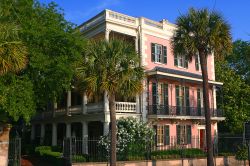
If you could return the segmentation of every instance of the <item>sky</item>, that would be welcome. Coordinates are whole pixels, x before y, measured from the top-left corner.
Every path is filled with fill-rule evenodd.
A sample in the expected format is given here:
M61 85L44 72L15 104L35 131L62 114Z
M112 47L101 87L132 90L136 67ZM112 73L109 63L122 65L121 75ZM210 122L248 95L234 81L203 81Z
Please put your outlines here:
M250 41L250 0L184 0L53 0L53 1L57 3L64 11L66 20L74 23L78 25L82 23L91 18L103 10L108 9L116 11L125 14L136 17L145 17L153 20L158 21L165 19L173 23L175 23L176 18L181 14L185 14L190 7L199 8L206 8L220 12L223 16L226 21L231 25L231 31L233 40L241 39L243 40ZM41 2L46 4L52 1L52 0L38 0Z

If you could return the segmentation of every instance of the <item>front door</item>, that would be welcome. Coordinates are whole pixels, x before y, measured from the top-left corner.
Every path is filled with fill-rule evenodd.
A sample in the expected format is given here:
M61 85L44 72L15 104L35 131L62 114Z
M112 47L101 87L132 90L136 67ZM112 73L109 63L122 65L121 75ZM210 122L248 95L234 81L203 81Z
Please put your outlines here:
M205 129L200 129L199 131L200 145L200 149L204 149L205 151Z

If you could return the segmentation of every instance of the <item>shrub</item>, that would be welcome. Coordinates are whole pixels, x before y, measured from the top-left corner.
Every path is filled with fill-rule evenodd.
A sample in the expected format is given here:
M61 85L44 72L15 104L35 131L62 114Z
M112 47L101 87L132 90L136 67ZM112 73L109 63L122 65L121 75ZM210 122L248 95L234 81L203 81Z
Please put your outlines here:
M51 151L52 150L50 146L39 146L35 148L35 153L38 155L42 156L45 151Z
M72 161L75 162L86 162L87 160L85 156L83 155L75 155L72 157Z
M245 145L241 146L238 146L238 149L236 153L236 159L239 160L247 160L248 158L248 147Z
M203 150L197 149L170 149L172 150L168 150L160 151L162 150L156 151L151 152L151 155L152 159L168 159L179 158L183 157L188 158L205 157L206 155L207 154L202 151Z

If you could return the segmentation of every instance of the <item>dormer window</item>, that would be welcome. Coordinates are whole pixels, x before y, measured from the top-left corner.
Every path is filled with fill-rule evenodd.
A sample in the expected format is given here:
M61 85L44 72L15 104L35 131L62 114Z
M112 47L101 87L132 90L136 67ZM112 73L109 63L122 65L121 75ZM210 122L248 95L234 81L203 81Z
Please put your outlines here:
M187 56L175 55L174 56L174 65L178 67L184 68L188 68L188 60Z
M151 43L151 58L152 62L155 62L167 64L167 47L159 44L153 43Z

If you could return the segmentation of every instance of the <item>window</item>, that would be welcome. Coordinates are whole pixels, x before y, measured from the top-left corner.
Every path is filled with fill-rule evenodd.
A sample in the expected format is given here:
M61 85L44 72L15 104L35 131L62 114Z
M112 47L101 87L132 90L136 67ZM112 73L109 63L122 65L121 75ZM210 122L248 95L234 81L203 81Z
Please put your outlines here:
M159 83L160 88L159 93L159 104L162 105L168 105L168 84L164 83Z
M155 141L156 139L156 144L157 146L164 145L169 145L170 143L169 129L169 125L156 125L158 126L154 126L156 132L156 136Z
M176 104L176 114L179 115L190 115L190 102L189 91L189 87L182 86L178 85L175 86Z
M203 95L202 90L203 89L199 88L197 90L197 112L200 117L202 115L202 111L203 103L202 104L203 99L202 101L203 96L202 93Z
M153 43L151 43L151 58L152 62L157 62L167 64L167 47L159 44Z
M198 54L196 54L195 57L195 67L198 72L201 68L200 63L200 58Z
M191 144L191 125L177 125L176 128L177 132L176 130L177 134L177 144Z
M179 56L175 55L174 58L174 65L178 67L187 68L188 68L188 62L189 64L188 59L186 56L177 55Z

